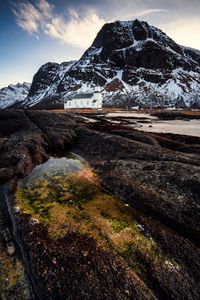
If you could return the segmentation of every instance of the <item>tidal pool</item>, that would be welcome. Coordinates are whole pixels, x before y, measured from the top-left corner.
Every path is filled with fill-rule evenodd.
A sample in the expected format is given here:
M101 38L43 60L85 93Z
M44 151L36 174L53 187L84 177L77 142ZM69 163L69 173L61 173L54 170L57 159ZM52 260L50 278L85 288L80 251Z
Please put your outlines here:
M149 257L156 263L162 264L166 268L179 268L175 262L165 255L159 246L145 230L144 226L137 221L138 212L132 208L122 199L111 193L103 187L99 178L93 169L83 159L76 155L69 155L65 157L53 157L43 164L37 167L24 179L19 182L15 198L15 203L19 208L22 213L31 213L33 222L41 222L47 224L49 236L53 239L58 239L72 232L77 232L81 234L85 234L95 239L98 245L107 251L111 251L119 257L127 262L138 275L145 279L146 273L145 262L140 257ZM166 266L166 261L171 263Z

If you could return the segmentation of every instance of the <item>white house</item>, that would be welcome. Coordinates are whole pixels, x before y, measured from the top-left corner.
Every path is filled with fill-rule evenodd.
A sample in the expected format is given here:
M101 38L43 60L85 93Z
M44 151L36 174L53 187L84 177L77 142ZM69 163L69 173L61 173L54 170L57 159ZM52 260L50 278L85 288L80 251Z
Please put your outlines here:
M64 104L64 109L74 109L74 108L78 109L85 108L98 109L102 108L102 99L103 101L102 95L100 89L100 87L96 87L94 92L92 93L87 93L77 94L70 99L67 100Z

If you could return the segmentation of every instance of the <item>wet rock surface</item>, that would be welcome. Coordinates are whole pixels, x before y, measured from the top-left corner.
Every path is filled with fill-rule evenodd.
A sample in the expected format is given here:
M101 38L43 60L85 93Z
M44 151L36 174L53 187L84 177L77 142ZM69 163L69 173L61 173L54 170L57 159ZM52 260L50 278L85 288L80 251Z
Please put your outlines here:
M195 241L199 243L199 198L200 162L198 156L187 155L177 152L176 153L160 147L156 147L142 143L122 137L107 134L89 130L85 128L79 128L78 133L81 141L85 141L83 145L80 141L78 149L83 152L94 167L97 168L104 183L113 189L126 199L129 200L129 203L138 209L160 220L169 226L178 230Z
M0 181L5 181L11 178L15 175L23 177L29 174L36 165L41 163L49 158L49 154L53 151L57 152L61 152L69 148L75 139L76 134L71 128L73 127L74 123L70 117L63 115L58 116L56 113L52 115L55 117L51 118L52 114L51 114L44 112L40 113L36 112L26 112L19 110L13 110L9 111L5 110L0 110L0 132L1 142L0 165Z
M12 194L16 185L16 178L24 177L30 173L35 166L47 160L51 154L70 150L81 155L85 159L95 168L105 186L122 197L127 205L133 208L132 215L138 223L139 228L145 237L137 245L127 244L125 259L111 250L104 249L98 245L93 237L75 232L69 232L62 238L54 239L48 235L47 226L41 223L37 224L32 221L30 214L21 213L14 210L12 197L10 197L10 211L15 229L15 239L21 248L24 265L29 276L34 293L39 299L179 299L199 299L200 291L200 264L199 236L200 230L199 220L200 216L200 167L199 152L193 153L186 150L194 145L200 145L199 139L173 135L165 135L142 133L123 125L111 123L102 119L95 123L88 123L74 114L62 114L45 112L14 110L0 110L0 117L0 180L2 184L10 180L9 193ZM146 250L150 244L153 250L150 256ZM159 245L159 253L154 244Z
M158 112L151 115L158 117L160 119L166 120L181 119L200 119L200 115L198 114L190 114L178 112Z

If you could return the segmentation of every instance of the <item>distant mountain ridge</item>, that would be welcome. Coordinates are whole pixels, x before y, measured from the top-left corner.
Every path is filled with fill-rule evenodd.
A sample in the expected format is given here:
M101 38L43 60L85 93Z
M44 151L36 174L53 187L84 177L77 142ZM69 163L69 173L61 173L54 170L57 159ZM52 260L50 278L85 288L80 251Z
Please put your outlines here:
M65 101L75 93L90 91L97 85L101 86L104 101L102 105L118 107L139 105L146 107L168 107L172 106L183 107L200 107L200 51L186 47L180 46L159 29L153 26L149 26L146 22L136 20L132 21L119 21L105 24L97 35L92 45L85 52L79 60L60 64L50 63L43 65L35 75L28 96L20 105L27 107L33 106L37 104L58 103Z
M15 85L11 84L6 87L0 89L0 108L4 108L9 107L15 104L15 105L20 103L21 102L26 98L28 94L30 89L31 83L23 82L25 83L18 83Z

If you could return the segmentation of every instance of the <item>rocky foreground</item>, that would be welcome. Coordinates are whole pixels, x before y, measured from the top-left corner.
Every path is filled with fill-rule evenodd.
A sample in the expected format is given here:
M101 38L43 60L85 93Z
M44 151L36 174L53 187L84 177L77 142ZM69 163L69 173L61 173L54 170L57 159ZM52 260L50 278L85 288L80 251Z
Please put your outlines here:
M11 295L7 290L7 299L33 299L33 294L36 299L195 299L200 298L200 187L200 158L199 154L200 138L172 135L149 134L136 131L127 126L111 123L103 119L95 123L88 123L80 116L65 113L61 114L35 111L9 110L0 110L0 165L1 203L7 198L11 218L9 228L14 227L14 238L20 249L18 254L23 262L29 286L29 293L17 294L20 286L15 279ZM94 238L77 232L68 232L63 238L55 239L49 236L47 228L44 224L31 222L31 215L16 212L13 207L11 194L15 192L17 179L28 175L35 166L45 161L52 155L65 152L69 150L82 156L98 173L104 186L114 193L120 195L125 202L133 208L133 217L140 224L145 236L145 241L140 239L135 250L130 244L126 251L127 256L122 257L111 248L107 250L97 244ZM153 241L154 251L149 252L143 248L151 246Z

